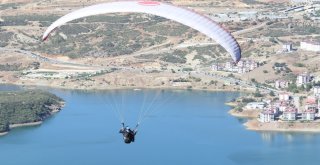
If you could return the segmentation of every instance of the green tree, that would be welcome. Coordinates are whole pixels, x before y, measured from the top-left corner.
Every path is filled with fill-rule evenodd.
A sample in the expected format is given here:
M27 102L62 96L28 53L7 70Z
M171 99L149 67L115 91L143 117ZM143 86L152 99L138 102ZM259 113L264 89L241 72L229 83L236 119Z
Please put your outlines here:
M36 91L32 90L33 91L4 92L0 92L0 132L9 131L9 124L18 124L34 122L41 121L50 116L52 111L50 106L55 105L60 105L61 99L54 95L47 92L40 91Z
M218 82L219 81L213 80L211 80L209 84L210 85L215 85L216 86Z
M289 83L288 90L288 91L296 93L300 93L299 92L297 85L294 83L290 84Z
M272 91L270 91L269 95L273 97L274 95L275 97L275 93Z
M306 85L305 89L308 93L312 88L313 87L311 83L309 83L307 84Z
M256 90L254 94L252 95L255 97L263 97L263 96L260 92L258 88L256 88Z

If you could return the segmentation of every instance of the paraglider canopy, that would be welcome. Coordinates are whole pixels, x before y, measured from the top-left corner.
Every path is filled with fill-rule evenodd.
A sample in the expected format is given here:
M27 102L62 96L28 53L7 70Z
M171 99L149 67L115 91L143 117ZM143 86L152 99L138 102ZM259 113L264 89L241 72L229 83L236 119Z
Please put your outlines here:
M241 50L239 44L231 34L221 26L208 17L198 13L192 10L161 2L153 1L116 1L114 2L104 3L83 8L70 13L60 18L48 27L41 39L46 40L51 32L56 28L70 21L81 18L96 15L110 13L125 13L129 12L138 13L145 13L155 15L169 19L180 23L190 27L202 33L211 38L227 50L227 51L231 56L234 62L237 63L241 58Z

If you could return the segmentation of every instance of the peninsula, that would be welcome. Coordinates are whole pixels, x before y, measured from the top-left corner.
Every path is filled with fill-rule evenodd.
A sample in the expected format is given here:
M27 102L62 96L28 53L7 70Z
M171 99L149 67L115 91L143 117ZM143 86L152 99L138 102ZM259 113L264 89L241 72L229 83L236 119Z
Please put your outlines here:
M12 128L24 126L29 126L41 124L42 122L53 114L57 112L62 108L64 104L62 99L50 93L42 91L36 90L29 90L27 91L4 91L0 92L0 135L4 135L8 133Z

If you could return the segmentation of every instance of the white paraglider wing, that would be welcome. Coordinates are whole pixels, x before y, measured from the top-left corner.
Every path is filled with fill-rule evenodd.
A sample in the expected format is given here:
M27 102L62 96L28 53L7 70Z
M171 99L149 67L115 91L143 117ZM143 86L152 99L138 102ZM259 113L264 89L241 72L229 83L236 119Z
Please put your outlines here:
M232 35L218 24L209 18L205 16L195 12L191 10L160 2L152 1L119 1L115 2L112 2L95 5L83 8L75 11L64 16L60 18L51 25L48 28L45 32L42 39L46 40L51 32L56 28L70 21L81 18L96 15L110 13L126 13L130 12L139 13L145 13L155 15L169 19L180 23L190 27L202 33L211 38L227 50L230 54L234 62L238 62L241 57L241 51L240 47L238 43Z

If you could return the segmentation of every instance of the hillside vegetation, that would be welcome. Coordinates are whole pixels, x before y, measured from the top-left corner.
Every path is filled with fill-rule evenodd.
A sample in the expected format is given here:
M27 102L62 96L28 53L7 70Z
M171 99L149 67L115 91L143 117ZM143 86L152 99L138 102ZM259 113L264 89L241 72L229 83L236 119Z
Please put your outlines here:
M62 99L50 93L42 91L38 91L32 90L33 91L28 91L0 92L0 132L5 132L9 130L9 124L19 124L35 122L41 121L50 116L53 110L51 107L57 105L58 107L62 101Z

